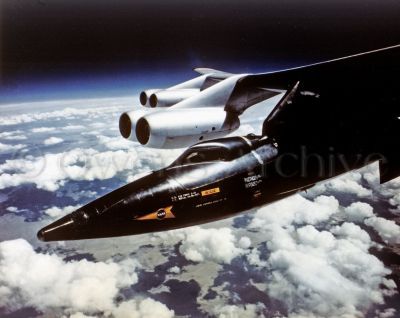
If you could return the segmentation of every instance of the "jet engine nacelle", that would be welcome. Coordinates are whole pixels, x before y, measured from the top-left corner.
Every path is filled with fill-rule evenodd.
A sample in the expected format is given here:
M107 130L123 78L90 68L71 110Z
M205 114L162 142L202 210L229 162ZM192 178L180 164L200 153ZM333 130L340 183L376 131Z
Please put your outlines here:
M163 89L147 89L149 90L145 90L140 93L139 98L141 105L145 106L150 107L149 100L150 100L150 96L155 93Z
M209 108L183 109L169 111L155 112L139 117L137 112L131 112L122 114L120 120L120 130L123 137L137 141L144 145L154 148L180 148L194 143L200 140L206 140L225 136L240 126L240 122L238 117L227 119L227 113L221 108L213 107Z
M166 107L171 106L200 92L201 88L209 75L208 73L197 77L174 86L165 89L150 89L142 91L139 96L140 101L141 105L148 107ZM216 75L222 78L229 76L229 73L225 73L218 71L212 70ZM201 72L202 68L198 70Z
M124 138L129 139L134 141L138 141L136 137L136 132L135 134L136 127L138 120L144 116L144 115L148 114L149 110L145 109L139 109L137 110L123 113L120 117L119 122L119 129L121 134Z
M149 103L150 107L167 107L171 106L196 94L200 92L200 89L193 88L189 89L174 89L162 90L152 93L149 98Z

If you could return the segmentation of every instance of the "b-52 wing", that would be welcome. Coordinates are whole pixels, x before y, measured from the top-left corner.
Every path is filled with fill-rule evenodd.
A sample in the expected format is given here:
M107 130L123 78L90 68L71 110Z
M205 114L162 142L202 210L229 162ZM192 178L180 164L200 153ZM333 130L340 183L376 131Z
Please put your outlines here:
M381 182L386 182L400 174L400 100L399 77L400 71L400 45L354 55L308 66L272 73L260 74L241 79L237 85L237 91L244 91L247 87L264 86L287 89L287 93L268 116L263 125L263 134L267 135L275 140L289 151L296 151L300 146L318 154L340 154L344 156L374 157L380 161ZM227 110L233 112L237 110L228 103Z
M266 107L254 106L281 93L282 100L276 99L277 106L264 123L261 119L258 123L265 134L283 142L288 148L306 144L310 148L320 151L333 148L337 151L353 151L384 154L386 159L381 164L386 172L382 177L397 173L393 163L399 160L395 150L400 146L386 136L399 136L399 91L396 79L400 70L398 61L400 46L386 48L305 66L274 72L255 74L235 74L204 68L195 69L201 76L165 90L153 90L141 92L140 99L145 107L122 114L120 121L120 131L123 136L150 147L161 148L185 147L196 142L222 137L235 132L241 126L241 121L251 109L256 109L266 115Z

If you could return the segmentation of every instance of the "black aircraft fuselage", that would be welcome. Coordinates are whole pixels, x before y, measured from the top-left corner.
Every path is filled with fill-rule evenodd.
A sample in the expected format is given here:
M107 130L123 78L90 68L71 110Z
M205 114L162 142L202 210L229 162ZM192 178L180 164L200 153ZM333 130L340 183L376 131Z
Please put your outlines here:
M171 165L135 181L96 200L40 230L38 236L42 241L70 240L122 236L174 229L217 220L281 199L312 186L316 183L379 160L382 183L400 175L400 88L398 78L400 71L400 45L390 48L294 69L262 74L250 75L239 80L226 106L227 120L238 115L252 102L242 103L250 98L249 92L266 88L286 89L286 93L264 122L262 136L231 137L201 142L189 148Z
M246 210L279 200L313 185L317 182L355 168L363 166L366 162L358 157L335 158L332 153L327 157L319 157L315 154L307 154L302 148L297 152L279 154L279 146L266 137L249 135L245 137L233 137L204 142L192 146L168 167L154 172L112 192L84 206L71 214L64 217L39 231L38 236L42 241L71 240L108 237L138 234L175 229L226 218ZM371 157L371 161L378 159ZM335 169L330 171L333 165Z

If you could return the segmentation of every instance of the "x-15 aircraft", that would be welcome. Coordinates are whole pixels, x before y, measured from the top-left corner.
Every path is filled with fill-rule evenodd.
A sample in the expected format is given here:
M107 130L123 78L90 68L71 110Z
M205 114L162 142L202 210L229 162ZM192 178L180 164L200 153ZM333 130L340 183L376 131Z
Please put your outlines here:
M398 78L400 71L400 46L387 48L302 67L270 73L241 76L235 80L224 108L226 122L229 126L257 97L255 101L266 97L265 87L272 91L285 93L263 122L262 134L221 138L200 142L190 147L168 167L152 173L118 189L86 205L40 230L37 237L44 241L88 239L137 234L174 229L224 218L249 209L279 200L329 178L379 160L381 184L400 175L400 84ZM140 119L136 126L137 133L153 139L151 123L140 125ZM217 89L224 81L233 78L228 77L207 89ZM142 95L142 103L148 103L148 98ZM189 103L189 98L180 103ZM220 77L229 76L221 72Z

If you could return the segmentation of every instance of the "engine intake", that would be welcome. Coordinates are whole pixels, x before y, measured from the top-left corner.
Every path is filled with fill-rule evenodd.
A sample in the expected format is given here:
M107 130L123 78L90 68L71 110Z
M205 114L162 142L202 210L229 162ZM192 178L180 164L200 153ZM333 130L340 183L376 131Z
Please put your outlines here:
M139 109L141 110L130 111L132 112L126 112L121 115L119 121L119 129L121 134L124 138L129 139L134 141L138 141L136 137L136 128L137 124L140 119L151 111L153 111L149 109L145 110L143 109Z
M140 93L139 98L141 105L148 107L151 107L149 101L150 103L150 96L155 93L161 90L159 89L148 89L150 90L145 90Z
M128 114L127 113L123 113L120 117L119 122L119 129L121 134L124 138L128 138L130 137L132 124L131 120Z
M143 145L147 144L150 138L150 127L148 121L144 118L140 118L137 123L136 128L136 136L138 141Z
M200 92L200 90L195 88L193 89L161 90L152 94L149 98L149 105L152 107L168 107L178 103L181 101L186 99Z

